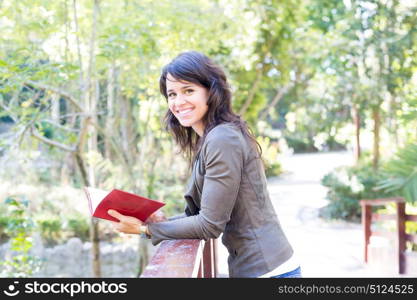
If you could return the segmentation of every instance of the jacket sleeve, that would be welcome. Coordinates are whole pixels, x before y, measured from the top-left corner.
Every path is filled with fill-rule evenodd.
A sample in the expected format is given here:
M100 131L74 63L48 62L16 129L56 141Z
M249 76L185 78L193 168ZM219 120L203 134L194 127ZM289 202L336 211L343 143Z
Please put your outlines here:
M168 221L172 221L178 219L180 219L188 216L184 213L181 214L173 216L167 218Z
M242 174L243 164L243 150L239 135L233 130L227 128L219 134L215 134L207 138L205 145L202 150L205 162L205 171L201 202L201 206L199 214L164 222L155 223L149 224L149 230L151 234L152 245L156 245L163 240L172 239L202 239L217 238L224 230L235 204L239 189Z
M187 205L184 210L184 213L178 215L172 216L167 218L168 221L172 221L178 219L184 218L189 216L192 215L192 214L189 209Z

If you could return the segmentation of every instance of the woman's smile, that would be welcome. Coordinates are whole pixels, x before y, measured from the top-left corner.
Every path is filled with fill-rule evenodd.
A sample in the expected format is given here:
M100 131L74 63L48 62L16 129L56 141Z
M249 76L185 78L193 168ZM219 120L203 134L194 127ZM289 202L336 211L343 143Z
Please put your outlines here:
M192 114L190 113L195 109L191 107L186 107L188 108L182 108L177 110L176 113L179 117L183 118L188 117Z

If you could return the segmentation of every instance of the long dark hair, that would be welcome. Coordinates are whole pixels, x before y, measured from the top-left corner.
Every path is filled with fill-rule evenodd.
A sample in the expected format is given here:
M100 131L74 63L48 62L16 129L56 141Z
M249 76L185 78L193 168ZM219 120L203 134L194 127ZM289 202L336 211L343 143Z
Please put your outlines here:
M168 100L166 88L166 82L168 73L177 80L191 82L200 86L207 88L209 94L207 103L208 107L208 111L203 118L203 122L205 126L204 133L201 138L191 127L186 127L182 126L172 112L168 109L164 119L166 129L172 133L176 141L180 146L182 152L186 154L191 166L194 162L195 158L209 131L218 125L226 122L235 124L252 143L261 158L262 149L247 124L240 116L233 112L231 104L232 96L231 90L225 74L221 67L216 64L209 58L205 55L196 51L187 51L180 54L164 67L159 81L161 94Z

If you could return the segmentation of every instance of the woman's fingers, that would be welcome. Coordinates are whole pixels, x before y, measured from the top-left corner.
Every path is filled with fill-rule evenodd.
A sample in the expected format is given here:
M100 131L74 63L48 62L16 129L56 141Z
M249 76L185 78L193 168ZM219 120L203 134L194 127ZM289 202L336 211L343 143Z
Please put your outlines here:
M119 220L121 222L112 222L113 228L118 231L124 233L131 233L135 234L139 233L139 226L142 225L142 221L134 217L128 216L123 215L116 211L112 209L111 209L107 211L109 215Z
M125 216L114 210L111 209L107 211L108 214L113 217L119 220L120 222Z

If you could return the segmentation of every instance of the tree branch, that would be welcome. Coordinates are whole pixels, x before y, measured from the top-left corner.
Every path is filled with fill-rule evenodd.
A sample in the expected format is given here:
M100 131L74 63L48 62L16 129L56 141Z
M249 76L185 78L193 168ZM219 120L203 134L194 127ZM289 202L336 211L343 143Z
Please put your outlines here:
M300 84L304 84L308 82L315 74L315 72L310 72L312 73L307 74L304 79L301 80L297 79L296 80L286 84L283 88L279 89L273 99L267 107L268 108L264 109L260 115L260 120L264 119L272 108L275 107L278 102L293 88L297 85Z
M88 130L89 124L91 120L91 116L87 116L83 121L83 124L81 128L77 144L76 148L76 152L81 153L83 148L88 134Z
M248 96L245 102L241 108L239 112L240 115L243 116L251 104L254 98L256 92L258 88L259 83L260 83L263 71L263 67L259 67L261 68L257 69L256 77Z
M261 114L259 119L262 120L266 117L271 109L276 106L276 105L283 97L292 87L294 84L292 83L286 84L283 88L279 89L271 102L268 106Z
M73 0L73 15L74 13L73 19L74 17L75 31L76 42L77 48L78 60L80 71L80 86L82 86L83 76L83 67L81 51L80 46L79 33L78 22L77 11L76 0Z
M25 85L31 85L37 88L45 90L48 90L58 94L64 97L65 98L76 107L79 111L83 111L83 108L79 105L78 101L75 97L71 95L67 92L58 88L53 87L45 84L29 80L29 81L26 82Z
M56 127L67 131L72 132L78 133L81 130L77 129L69 128L57 123L52 120L46 119L43 120L43 121L48 123Z
M56 147L69 152L74 152L76 149L58 142L54 141L39 134L34 126L31 127L31 132L32 136L45 143Z

